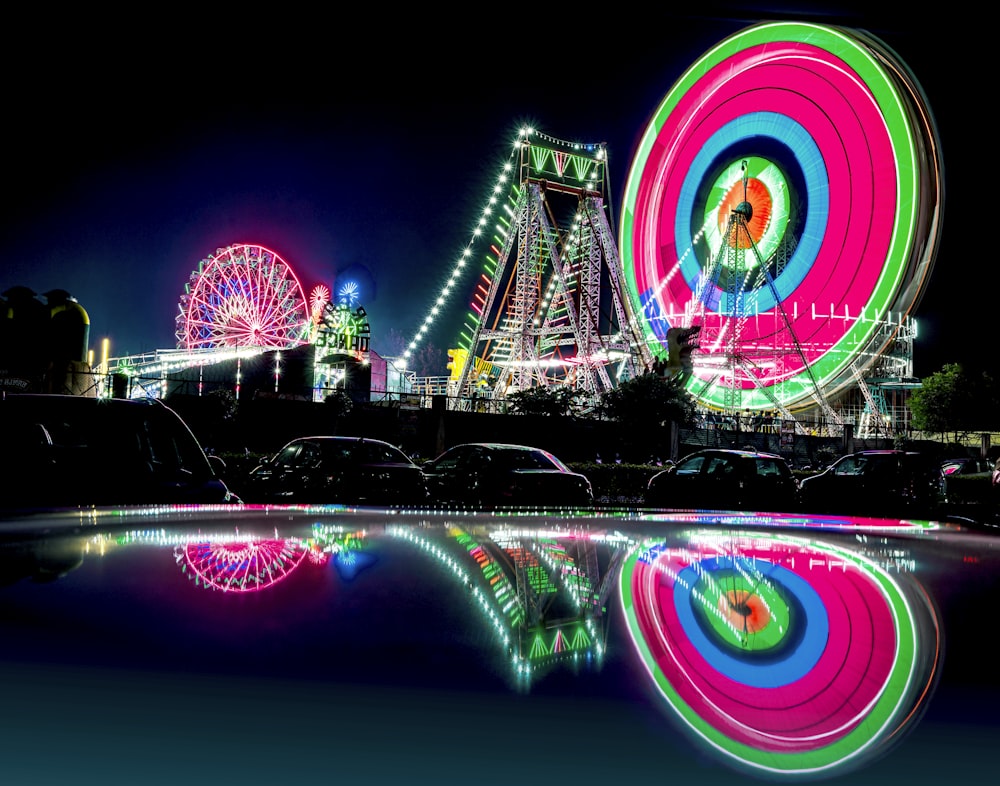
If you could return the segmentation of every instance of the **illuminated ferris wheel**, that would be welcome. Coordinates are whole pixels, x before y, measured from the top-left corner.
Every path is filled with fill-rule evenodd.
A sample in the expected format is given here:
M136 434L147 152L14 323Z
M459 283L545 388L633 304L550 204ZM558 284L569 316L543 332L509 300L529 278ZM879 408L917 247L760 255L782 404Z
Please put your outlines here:
M259 245L236 244L217 251L199 263L197 270L192 272L179 303L179 313L176 318L178 348L187 349L216 349L225 347L290 348L307 342L311 323L309 306L299 281L287 262L271 250Z
M793 22L767 22L748 27L711 48L675 83L654 113L629 172L619 236L627 286L647 342L659 360L667 357L671 327L699 329L692 372L684 383L702 405L726 410L807 407L816 402L830 413L826 397L852 384L896 347L928 283L939 244L944 195L941 150L931 111L916 79L886 44L859 30Z

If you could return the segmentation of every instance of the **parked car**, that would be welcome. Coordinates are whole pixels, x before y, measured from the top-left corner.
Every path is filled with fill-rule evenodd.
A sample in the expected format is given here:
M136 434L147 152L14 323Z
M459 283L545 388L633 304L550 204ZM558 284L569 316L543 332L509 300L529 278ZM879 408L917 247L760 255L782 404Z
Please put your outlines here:
M431 501L437 503L488 506L590 506L595 502L591 483L585 475L571 470L558 458L548 451L532 446L490 442L486 443L466 443L453 446L423 466Z
M271 458L261 463L250 472L240 494L247 503L383 505L417 505L427 502L426 486L420 467L399 448L383 440L360 437L336 436L307 436L291 440Z
M919 451L888 450L866 450L843 456L821 473L802 479L800 483L803 510L808 513L836 513L913 518L933 518L943 513L946 500L945 475L937 458Z
M48 507L107 506L148 504L240 502L220 477L191 430L179 415L158 399L108 399L64 394L4 393L0 399L0 429L5 447L0 453L0 470L4 488L0 503L6 509Z
M672 466L654 475L648 482L645 494L645 504L650 507L772 511L783 512L798 510L798 483L787 462L782 456L754 450L720 448L699 450L689 454Z

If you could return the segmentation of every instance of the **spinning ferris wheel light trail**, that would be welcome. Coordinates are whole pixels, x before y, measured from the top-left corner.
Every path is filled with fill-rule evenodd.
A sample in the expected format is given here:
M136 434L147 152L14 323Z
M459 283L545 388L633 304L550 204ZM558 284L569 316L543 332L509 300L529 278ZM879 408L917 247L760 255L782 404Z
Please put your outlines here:
M893 313L899 321L914 310L924 292L937 250L943 200L942 159L932 116L916 80L886 45L862 31L788 22L754 24L710 49L675 83L654 113L629 173L619 235L625 279L648 344L661 359L670 327L701 324L700 348L687 387L702 404L716 409L805 407L854 383L859 368L869 367L894 338Z

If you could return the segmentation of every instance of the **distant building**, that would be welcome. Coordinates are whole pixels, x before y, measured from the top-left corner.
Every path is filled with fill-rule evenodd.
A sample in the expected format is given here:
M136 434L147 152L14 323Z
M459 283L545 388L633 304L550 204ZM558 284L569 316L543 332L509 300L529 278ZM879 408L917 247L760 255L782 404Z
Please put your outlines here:
M65 290L54 289L44 293L46 303L41 301L33 290L23 286L15 286L4 291L0 300L0 390L19 392L46 392L96 396L97 389L89 361L89 317L85 309Z

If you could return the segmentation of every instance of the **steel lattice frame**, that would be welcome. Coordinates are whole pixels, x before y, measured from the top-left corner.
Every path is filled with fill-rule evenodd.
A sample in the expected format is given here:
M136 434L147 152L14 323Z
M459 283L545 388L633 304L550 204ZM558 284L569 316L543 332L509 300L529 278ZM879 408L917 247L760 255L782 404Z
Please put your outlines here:
M642 374L650 357L637 343L638 331L620 280L620 263L602 195L605 185L606 155L602 146L572 144L538 134L520 142L520 180L511 188L508 204L509 221L497 230L501 233L492 249L469 318L468 339L459 343L469 351L448 389L452 396L466 396L474 390L476 375L487 374L495 398L534 387L562 384L593 397L611 388L616 382L609 370L618 365L614 376Z

